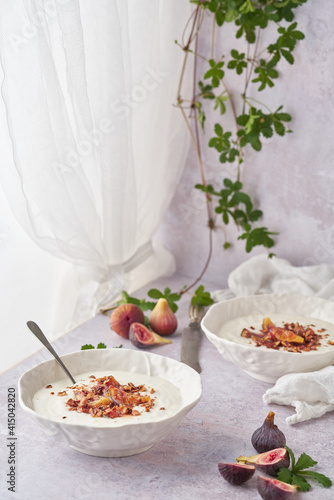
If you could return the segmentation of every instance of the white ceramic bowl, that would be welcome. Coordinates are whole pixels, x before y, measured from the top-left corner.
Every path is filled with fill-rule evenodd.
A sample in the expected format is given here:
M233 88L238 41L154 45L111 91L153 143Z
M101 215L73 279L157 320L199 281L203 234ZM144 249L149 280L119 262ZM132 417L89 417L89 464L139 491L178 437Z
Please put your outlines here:
M50 417L45 416L35 411L33 401L33 397L36 392L47 385L65 378L64 373L55 360L45 361L23 374L19 381L19 400L23 410L49 434L67 441L71 447L80 452L95 456L114 457L128 456L145 451L166 437L182 420L185 416L197 403L201 397L202 389L201 378L196 371L184 364L167 357L143 351L123 349L105 349L81 351L62 356L62 359L78 383L76 375L86 372L105 371L107 375L112 375L113 371L121 371L130 372L128 383L131 382L131 374L142 374L167 380L180 390L182 401L174 411L161 411L157 420L149 421L150 412L143 415L144 421L139 417L123 417L115 419L99 418L93 418L89 415L71 412L67 414L75 413L77 417L83 416L84 423L72 423L60 416ZM96 420L105 421L97 423L104 426L96 427ZM68 378L67 385L72 385ZM53 398L59 397L54 394Z
M225 359L233 362L254 378L274 384L278 378L289 373L315 371L334 363L334 345L327 344L327 340L334 342L334 303L321 298L302 296L290 294L274 294L270 295L258 295L236 298L224 301L211 306L202 321L201 326L207 337L217 348ZM263 346L257 347L248 340L241 337L241 329L253 326L258 331L264 317L272 317L274 324L280 318L287 322L295 322L300 321L301 324L314 324L318 327L324 326L322 322L326 323L326 333L330 334L330 338L322 341L323 347L315 351L298 353L269 349Z

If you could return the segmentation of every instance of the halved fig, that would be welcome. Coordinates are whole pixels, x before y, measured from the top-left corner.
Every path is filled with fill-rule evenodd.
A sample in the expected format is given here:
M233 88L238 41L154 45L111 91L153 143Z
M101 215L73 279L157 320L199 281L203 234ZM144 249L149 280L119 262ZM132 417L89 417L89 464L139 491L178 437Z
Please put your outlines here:
M276 479L266 477L262 476L257 476L257 488L260 495L264 500L288 500L293 495L296 490L296 486L284 483Z
M254 475L255 469L255 465L250 465L235 463L218 463L218 469L223 478L231 484L236 485L240 485L247 481Z
M171 340L162 337L146 327L146 326L140 323L132 323L129 330L129 339L136 347L143 348L149 347L153 345L163 344L167 344L171 343Z
M290 462L289 455L285 448L277 448L267 452L255 455L250 457L240 456L236 459L238 462L249 463L254 464L258 468L273 476L276 476L280 468L284 467L288 467Z

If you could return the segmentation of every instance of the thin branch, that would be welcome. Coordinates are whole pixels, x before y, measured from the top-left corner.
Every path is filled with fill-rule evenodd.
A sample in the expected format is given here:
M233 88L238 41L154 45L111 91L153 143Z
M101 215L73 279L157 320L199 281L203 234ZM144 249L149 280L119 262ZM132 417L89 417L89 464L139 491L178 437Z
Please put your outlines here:
M185 289L181 290L178 294L182 296L185 292L186 293L197 284L201 280L207 269L211 260L213 248L213 230L210 226L209 229L209 250L207 258L204 266L198 278Z

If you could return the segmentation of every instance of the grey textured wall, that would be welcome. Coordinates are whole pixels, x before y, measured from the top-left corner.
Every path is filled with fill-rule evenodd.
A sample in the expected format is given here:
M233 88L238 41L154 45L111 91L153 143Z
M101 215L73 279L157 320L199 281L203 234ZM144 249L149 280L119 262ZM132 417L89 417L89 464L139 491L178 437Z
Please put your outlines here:
M326 0L310 0L295 12L299 28L305 33L306 37L295 49L295 64L291 66L283 60L279 67L280 77L274 88L260 94L253 90L250 94L266 103L272 110L284 103L284 109L293 116L291 127L294 132L283 137L276 136L263 142L263 148L260 154L248 147L242 173L244 188L253 198L264 213L262 224L279 233L273 250L278 257L286 258L295 265L311 265L325 262L334 263L334 143L333 139L334 123L334 33L334 2ZM205 204L201 193L193 188L194 184L201 182L195 155L192 148L178 189L168 212L159 231L158 236L176 257L178 271L194 278L206 260L208 245ZM205 278L224 286L229 273L242 262L263 250L257 249L247 255L242 241L236 241L237 232L230 224L227 228L228 240L234 242L234 247L226 251L222 249L224 238L223 231L219 229L214 234L214 254ZM235 177L235 167L219 163L217 152L206 146L218 115L208 114L206 134L201 140L208 181L218 186L224 176ZM217 33L217 57L221 52L228 53L233 46L241 51L246 49L241 42L234 40L234 29L230 25L225 35ZM242 88L229 70L226 75L226 84L236 99ZM201 37L201 53L205 52L209 46L211 24L205 23L205 31ZM230 114L221 121L224 128L233 130L234 124ZM275 39L276 27L260 41Z

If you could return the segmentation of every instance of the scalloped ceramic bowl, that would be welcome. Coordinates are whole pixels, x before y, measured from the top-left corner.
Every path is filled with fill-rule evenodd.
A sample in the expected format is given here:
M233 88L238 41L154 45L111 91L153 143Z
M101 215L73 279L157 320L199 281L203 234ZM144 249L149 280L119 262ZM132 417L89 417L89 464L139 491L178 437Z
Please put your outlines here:
M87 372L103 372L107 375L113 374L113 371L130 372L127 382L131 382L131 374L137 377L139 373L154 385L154 377L165 380L173 385L170 398L176 388L179 399L177 405L166 405L165 411L156 412L154 418L149 412L137 417L129 416L114 419L100 418L93 418L89 415L65 410L60 415L44 416L40 409L36 411L33 398L38 390L65 378L64 373L54 359L43 362L23 374L19 381L19 401L24 411L49 434L67 441L72 448L83 453L96 456L111 457L128 456L143 452L170 434L200 399L202 391L201 378L196 371L184 364L170 358L142 351L131 350L123 349L105 349L81 351L62 356L62 359L78 383L78 375ZM72 414L75 414L76 422L70 422ZM55 393L51 398L59 398ZM68 378L67 385L72 385ZM69 418L63 419L64 413ZM82 421L78 422L78 418L83 417Z
M256 295L236 298L217 303L210 308L201 322L201 326L207 337L215 346L225 359L233 362L254 378L274 384L281 376L290 373L315 371L334 363L334 345L328 344L328 340L334 344L334 303L320 298L290 294L273 294L271 295ZM298 322L303 325L312 324L316 326L316 330L325 328L329 337L322 340L322 346L315 351L298 353L269 349L263 346L257 347L248 339L241 337L242 329L253 326L255 332L260 330L263 319L269 316L277 326L282 326L283 322Z

